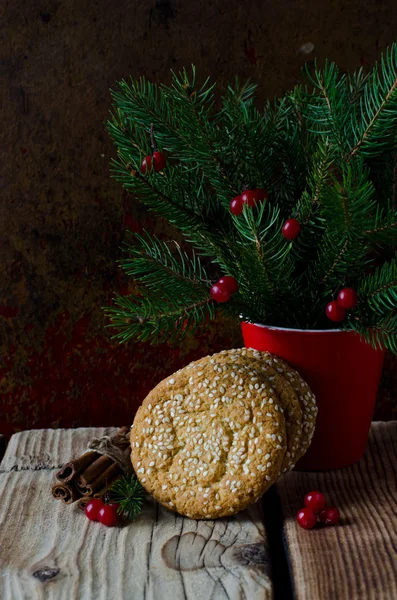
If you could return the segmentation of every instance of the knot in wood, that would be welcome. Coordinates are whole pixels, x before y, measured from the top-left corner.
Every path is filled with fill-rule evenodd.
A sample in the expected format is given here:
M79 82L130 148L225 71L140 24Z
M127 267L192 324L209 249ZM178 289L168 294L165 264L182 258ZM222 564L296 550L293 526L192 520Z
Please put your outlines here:
M32 573L35 578L42 582L45 582L52 579L58 575L60 571L60 569L55 567L47 567L47 566Z
M236 549L235 553L235 557L238 558L240 563L248 566L253 565L261 565L267 568L268 564L268 559L266 549L264 543L258 543L256 544L244 545Z

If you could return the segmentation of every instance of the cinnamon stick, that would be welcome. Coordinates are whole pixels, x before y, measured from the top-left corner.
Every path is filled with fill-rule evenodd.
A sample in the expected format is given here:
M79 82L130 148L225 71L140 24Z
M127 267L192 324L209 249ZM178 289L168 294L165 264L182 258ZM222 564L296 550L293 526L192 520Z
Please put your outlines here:
M117 475L107 482L107 485L95 493L91 496L83 496L79 499L77 504L78 508L84 511L86 506L88 503L92 498L92 497L97 498L104 499L110 486L118 479L120 478L120 475Z
M93 496L97 491L101 490L104 486L108 486L109 482L113 481L115 477L121 475L122 471L120 467L115 463L111 462L110 466L97 476L93 478L90 482L80 481L83 477L77 480L76 485L79 492L83 495Z
M77 477L76 482L77 488L82 491L83 495L87 493L86 489L89 484L99 478L108 468L115 463L108 457L101 454L86 470Z
M59 499L66 504L72 503L79 499L81 496L80 492L77 490L73 482L68 484L57 482L52 487L52 494L55 499Z
M123 425L113 437L112 440L114 441L115 445L119 446L123 450L130 446L130 428Z
M59 499L68 504L80 499L79 508L85 507L90 497L103 497L109 487L122 473L121 467L110 458L95 451L91 450L79 457L66 463L55 475L59 481L52 486L52 494L54 498ZM129 437L130 427L123 426L111 437L113 445L117 446L123 451L127 452L130 445ZM84 502L82 496L87 499Z
M93 451L90 451L75 459L64 464L63 466L56 474L57 479L62 482L67 483L77 476L83 471L98 458L99 454Z

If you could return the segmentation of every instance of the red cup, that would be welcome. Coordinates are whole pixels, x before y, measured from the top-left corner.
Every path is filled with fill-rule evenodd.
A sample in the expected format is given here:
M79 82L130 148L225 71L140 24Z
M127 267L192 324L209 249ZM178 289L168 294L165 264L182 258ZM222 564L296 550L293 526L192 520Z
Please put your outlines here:
M286 361L297 370L309 385L316 396L318 411L315 431L310 448L298 464L298 468L309 470L325 470L345 467L359 460L364 453L371 423L382 369L385 351L375 350L355 333L338 330L303 330L278 328L243 322L242 331L245 346L261 351L268 351Z

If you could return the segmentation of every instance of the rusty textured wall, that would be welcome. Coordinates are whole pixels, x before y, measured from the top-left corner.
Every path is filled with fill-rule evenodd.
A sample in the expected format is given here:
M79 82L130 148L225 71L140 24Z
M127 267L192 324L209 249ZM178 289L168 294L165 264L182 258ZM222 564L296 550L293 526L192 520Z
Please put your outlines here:
M163 222L151 222L143 209L136 206L109 177L109 161L113 151L104 129L110 104L109 89L121 77L144 75L156 81L169 81L169 70L195 63L200 74L218 79L220 90L235 74L258 82L260 100L283 92L299 81L301 68L305 60L333 58L346 70L372 63L380 50L397 37L397 5L392 1L333 0L319 1L199 0L95 0L3 0L0 7L1 124L0 297L0 430L8 434L19 429L35 427L118 424L131 421L131 413L154 383L189 359L241 342L237 327L220 323L199 339L192 335L180 349L164 346L159 349L138 343L120 347L111 343L100 308L108 302L112 290L126 291L126 284L117 273L115 262L125 226L138 231L146 221L160 234L168 232ZM395 414L393 391L396 387L395 364L389 357L377 411L381 418Z

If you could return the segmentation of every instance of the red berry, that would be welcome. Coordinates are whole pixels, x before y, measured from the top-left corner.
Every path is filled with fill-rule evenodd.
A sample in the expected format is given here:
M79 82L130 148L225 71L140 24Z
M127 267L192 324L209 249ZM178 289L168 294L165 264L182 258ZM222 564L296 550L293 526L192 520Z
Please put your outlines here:
M289 218L291 219L286 220L282 228L282 234L286 239L290 240L294 239L299 235L301 227L299 222L295 219L293 218Z
M255 194L255 198L257 201L261 201L264 200L268 198L268 195L265 189L261 188L257 188L251 191Z
M345 288L340 291L338 295L337 302L339 306L345 309L354 309L357 305L358 302L357 293L353 288Z
M153 159L154 169L156 172L160 171L164 169L166 165L166 159L165 155L161 152L157 151L153 153Z
M211 297L214 301L218 303L222 303L226 302L230 299L231 295L231 293L227 287L223 285L220 285L218 282L211 286L210 293Z
M118 521L117 507L115 504L109 505L103 505L99 511L98 520L103 524L109 527L112 527L116 525Z
M238 291L239 287L237 280L234 277L230 276L223 276L218 280L217 284L222 286L224 287L232 294L236 293Z
M304 502L305 506L311 509L316 513L317 513L324 508L326 504L326 500L325 495L318 491L312 491L305 495Z
M335 507L327 507L320 511L319 515L319 519L322 524L327 525L334 525L338 524L340 519L340 515L339 510Z
M99 512L104 505L101 499L95 498L93 498L93 499L89 501L85 508L84 512L88 519L92 520L93 521L98 521L99 519Z
M243 212L243 201L241 195L233 198L230 204L230 210L233 215L238 216Z
M257 197L255 193L255 190L245 190L241 196L243 203L245 203L251 208L255 206L257 199Z
M340 322L344 320L346 312L347 311L336 302L338 301L332 301L326 305L326 314L329 319L335 322Z
M152 156L146 156L144 160L142 161L141 170L141 171L145 175L147 170L151 171L152 167Z
M302 528L307 529L311 529L316 526L317 520L316 516L311 508L302 508L297 514L296 518L298 523Z

